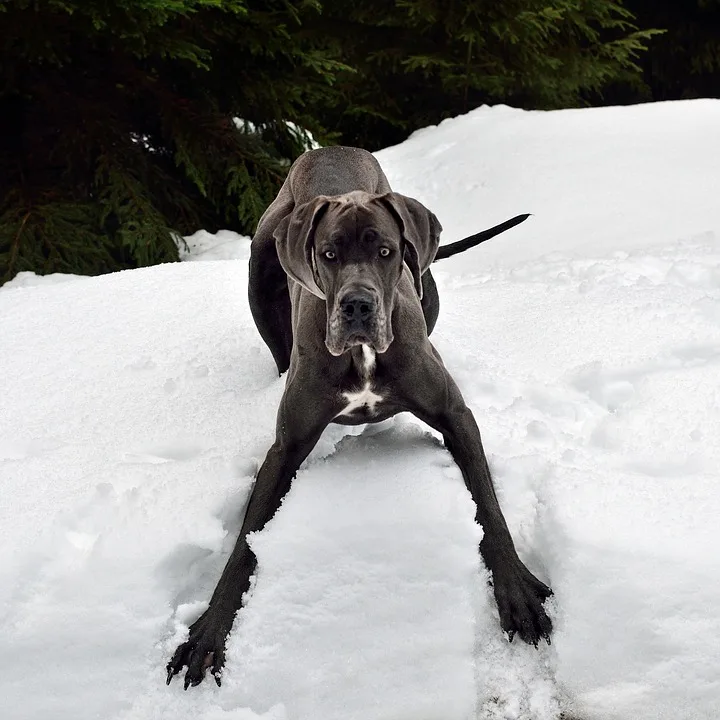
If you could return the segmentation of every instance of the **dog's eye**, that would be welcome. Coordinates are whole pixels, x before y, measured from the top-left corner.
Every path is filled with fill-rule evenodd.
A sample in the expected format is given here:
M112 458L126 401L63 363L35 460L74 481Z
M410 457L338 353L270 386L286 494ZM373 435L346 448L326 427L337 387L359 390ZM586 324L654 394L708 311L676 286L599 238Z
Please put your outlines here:
M334 260L336 256L334 252L330 251L324 251L323 256L328 260Z
M387 257L389 256L391 252L389 248L385 247L381 247L379 250L379 253L381 257Z

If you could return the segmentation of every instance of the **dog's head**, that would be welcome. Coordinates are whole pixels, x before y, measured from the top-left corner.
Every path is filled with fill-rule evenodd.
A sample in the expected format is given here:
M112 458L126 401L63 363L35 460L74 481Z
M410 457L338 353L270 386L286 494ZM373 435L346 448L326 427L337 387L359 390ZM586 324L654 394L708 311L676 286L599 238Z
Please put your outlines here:
M336 196L320 196L294 208L293 212L281 221L274 233L279 260L289 277L326 302L327 322L325 344L331 354L339 356L354 345L367 344L380 353L385 352L393 340L391 320L398 286L405 267L411 272L416 293L422 298L421 277L432 261L437 251L441 226L435 215L416 200L394 193L375 195L358 191Z

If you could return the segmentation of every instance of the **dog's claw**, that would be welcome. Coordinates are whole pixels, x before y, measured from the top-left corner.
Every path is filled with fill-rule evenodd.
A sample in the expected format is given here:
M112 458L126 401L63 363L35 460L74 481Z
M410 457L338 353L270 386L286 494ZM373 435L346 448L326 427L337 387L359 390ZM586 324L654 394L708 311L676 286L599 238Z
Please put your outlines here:
M545 611L544 602L552 593L550 588L533 576L520 561L506 572L496 573L494 590L503 630L507 633L508 641L512 643L516 634L525 642L537 648L542 637L549 643L552 630L552 621Z
M199 685L203 680L203 676L198 677L190 675L190 669L186 674L184 680L184 689L186 690L190 687L195 687Z
M197 621L190 626L188 639L177 647L170 661L167 665L167 684L169 685L173 677L179 674L183 668L187 668L184 678L184 690L200 685L210 670L217 684L221 686L221 676L225 660L225 641L233 619L232 614L226 617L210 614L206 611Z

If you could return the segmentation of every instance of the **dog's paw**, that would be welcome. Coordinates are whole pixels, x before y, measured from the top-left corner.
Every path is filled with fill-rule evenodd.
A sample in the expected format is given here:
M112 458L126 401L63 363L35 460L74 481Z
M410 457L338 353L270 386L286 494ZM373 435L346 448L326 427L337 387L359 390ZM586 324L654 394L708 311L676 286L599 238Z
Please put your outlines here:
M543 606L544 601L553 594L551 589L539 580L518 560L513 566L493 575L494 592L498 607L502 629L507 633L511 643L516 633L524 641L537 647L540 639L545 639L549 645L552 628L552 623Z
M209 669L219 687L221 683L221 675L225 660L225 645L227 636L232 623L220 622L209 609L190 627L188 640L179 645L166 667L167 671L167 684L169 685L173 677L179 673L184 667L188 667L184 680L184 688L199 685L203 680L208 669Z

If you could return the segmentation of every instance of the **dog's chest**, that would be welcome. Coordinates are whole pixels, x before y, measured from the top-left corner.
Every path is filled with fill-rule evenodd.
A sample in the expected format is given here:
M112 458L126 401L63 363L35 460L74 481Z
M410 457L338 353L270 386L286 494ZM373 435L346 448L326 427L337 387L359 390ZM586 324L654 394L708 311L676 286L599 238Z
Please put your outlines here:
M356 388L341 392L341 398L347 404L335 417L357 417L362 416L370 420L378 411L377 405L383 402L384 397L376 391L375 381L375 372L376 360L375 353L368 345L362 345L362 354L353 360L359 377L359 382Z

